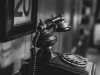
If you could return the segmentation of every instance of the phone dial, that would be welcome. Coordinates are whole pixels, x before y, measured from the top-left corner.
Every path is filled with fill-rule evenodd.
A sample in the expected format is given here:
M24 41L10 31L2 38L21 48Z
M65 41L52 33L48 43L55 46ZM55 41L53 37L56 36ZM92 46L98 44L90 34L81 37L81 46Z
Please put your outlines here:
M40 19L40 22L37 28L37 30L35 36L33 38L32 42L34 47L31 50L30 48L31 52L31 56L29 60L28 58L25 62L27 62L27 64L23 64L21 70L20 68L21 75L95 75L95 66L92 62L88 61L88 59L83 57L79 55L68 53L63 53L63 54L55 52L52 52L52 45L53 45L57 42L57 38L54 34L54 32L63 32L68 31L72 28L71 27L68 22L65 22L62 16L63 15L58 15L60 16L53 17L49 19L48 19L43 23ZM53 28L53 31L52 32L48 31L52 28ZM38 52L37 50L36 52L36 48L39 48Z

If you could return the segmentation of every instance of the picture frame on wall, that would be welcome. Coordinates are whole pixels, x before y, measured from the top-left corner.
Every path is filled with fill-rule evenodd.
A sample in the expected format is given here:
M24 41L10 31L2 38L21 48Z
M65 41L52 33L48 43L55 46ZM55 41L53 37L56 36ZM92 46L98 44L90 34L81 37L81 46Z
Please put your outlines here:
M0 5L1 10L0 13L0 24L1 22L0 27L0 42L5 42L16 39L23 36L33 33L36 31L37 21L37 12L38 0L3 0Z

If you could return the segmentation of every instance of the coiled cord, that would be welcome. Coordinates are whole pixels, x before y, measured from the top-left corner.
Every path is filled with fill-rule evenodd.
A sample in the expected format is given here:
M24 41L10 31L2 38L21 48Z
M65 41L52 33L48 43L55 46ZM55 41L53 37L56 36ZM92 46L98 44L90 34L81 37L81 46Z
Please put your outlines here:
M31 54L30 65L30 75L35 75L36 65L36 44L38 40L40 33L38 30L36 33L36 40L35 38L34 42L32 42L34 45L34 47L29 50L31 50Z
M31 50L31 54L30 67L30 75L35 75L36 65L36 50L37 49L33 48Z

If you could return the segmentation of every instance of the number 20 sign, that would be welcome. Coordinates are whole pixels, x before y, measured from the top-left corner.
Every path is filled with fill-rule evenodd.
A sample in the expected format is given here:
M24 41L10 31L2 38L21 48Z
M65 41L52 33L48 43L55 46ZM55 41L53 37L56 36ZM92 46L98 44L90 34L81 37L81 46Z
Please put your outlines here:
M23 36L36 32L37 22L37 12L38 4L38 0L2 0L2 2L0 2L0 9L2 9L0 12L0 42L5 42L16 39Z
M33 0L14 0L14 25L16 25L29 22L31 21L31 15L32 3L31 5L32 1Z

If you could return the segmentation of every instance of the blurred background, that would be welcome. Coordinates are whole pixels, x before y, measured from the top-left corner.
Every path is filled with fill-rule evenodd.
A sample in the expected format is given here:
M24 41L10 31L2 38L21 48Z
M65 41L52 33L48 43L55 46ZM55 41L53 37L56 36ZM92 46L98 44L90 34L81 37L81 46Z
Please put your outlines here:
M53 16L57 16L57 15L61 14L64 16L65 20L69 22L69 23L72 27L70 31L66 32L56 32L55 34L57 37L57 43L54 45L53 46L52 51L62 53L69 52L74 54L78 54L89 59L89 61L90 61L97 65L96 74L97 75L99 75L100 63L100 50L99 52L100 46L100 11L99 0L38 0L38 10L37 17L38 15L37 22L38 24L40 18L43 22L44 21L49 18L53 15ZM31 43L33 36L34 38L34 33L29 35L4 43L0 43L0 75L5 75L5 72L9 74L21 68L21 65L24 60L29 58L30 56L30 49L32 46L32 41Z

